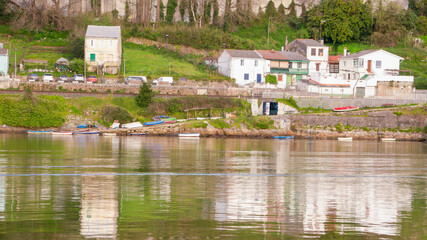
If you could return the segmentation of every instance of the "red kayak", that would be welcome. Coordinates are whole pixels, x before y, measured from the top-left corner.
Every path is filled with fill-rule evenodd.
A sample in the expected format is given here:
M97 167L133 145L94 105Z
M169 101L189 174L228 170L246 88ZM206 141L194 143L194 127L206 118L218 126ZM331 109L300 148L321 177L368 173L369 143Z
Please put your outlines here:
M345 107L333 108L333 111L340 112L346 111L350 111L355 110L360 108L357 106L347 106Z

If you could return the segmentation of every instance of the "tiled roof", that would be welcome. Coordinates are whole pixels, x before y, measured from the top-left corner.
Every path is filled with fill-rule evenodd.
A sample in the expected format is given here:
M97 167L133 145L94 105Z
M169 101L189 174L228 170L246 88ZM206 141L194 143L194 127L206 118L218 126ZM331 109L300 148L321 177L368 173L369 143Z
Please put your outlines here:
M300 54L296 52L281 51L280 54L282 54L286 59L290 60L305 61L310 61L307 58Z
M319 42L312 39L295 39L294 41L300 45L302 45L306 47L310 46L311 48L312 46L319 47L326 47L325 45Z
M288 60L285 56L281 54L281 52L273 50L256 50L264 59L271 60Z
M379 49L373 49L369 50L364 50L356 53L341 57L342 58L357 58L368 54L374 52L379 51Z
M120 26L102 26L88 25L87 31L86 33L86 37L93 37L112 38L120 38L121 36L121 30Z
M343 57L341 56L343 55L339 55L333 56L334 55L329 55L328 61L331 62L337 62L338 63L339 62L339 58Z
M226 49L227 53L232 57L247 58L261 58L261 57L258 53L253 50L234 50Z

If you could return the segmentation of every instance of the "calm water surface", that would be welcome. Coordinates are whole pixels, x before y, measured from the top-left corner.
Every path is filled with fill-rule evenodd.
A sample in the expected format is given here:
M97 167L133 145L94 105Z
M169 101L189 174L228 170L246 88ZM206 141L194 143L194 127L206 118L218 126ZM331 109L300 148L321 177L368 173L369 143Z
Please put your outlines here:
M12 135L2 134L0 138L0 239L45 239L57 238L72 239L95 238L140 239L240 239L331 238L338 237L380 239L400 238L427 239L427 144L411 142L382 142L292 141L240 139L184 139L161 137L42 136Z

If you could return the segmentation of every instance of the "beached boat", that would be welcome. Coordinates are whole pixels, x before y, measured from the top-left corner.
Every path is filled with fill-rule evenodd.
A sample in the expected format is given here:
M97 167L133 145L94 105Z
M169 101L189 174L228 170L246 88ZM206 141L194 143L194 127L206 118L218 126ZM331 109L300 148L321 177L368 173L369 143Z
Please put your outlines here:
M394 138L381 138L381 141L396 141L396 139Z
M72 134L78 134L93 135L99 135L99 131L76 131Z
M353 137L338 137L338 141L352 141L353 139Z
M192 138L196 137L200 137L200 133L181 133L177 135L180 137L194 137Z
M347 106L345 107L333 108L333 111L338 112L352 111L353 110L359 109L359 107L357 106Z
M274 139L285 140L294 139L294 136L273 136Z
M106 132L101 134L104 136L117 136L117 134L115 133L108 133Z
M164 119L164 124L168 124L175 123L177 122L175 118L167 118L169 119Z
M52 132L52 135L71 135L74 133L71 131L63 131L59 132Z
M165 122L162 120L157 120L159 121L148 122L144 122L143 125L146 126L150 126L162 124Z
M145 133L130 133L131 136L144 136L147 134Z
M52 134L53 130L38 131L28 130L27 133L30 134Z
M97 125L85 124L80 124L76 126L78 127L76 128L98 128L98 126Z
M133 123L122 124L122 127L125 128L129 129L134 128L143 127L143 125L139 122L131 122Z

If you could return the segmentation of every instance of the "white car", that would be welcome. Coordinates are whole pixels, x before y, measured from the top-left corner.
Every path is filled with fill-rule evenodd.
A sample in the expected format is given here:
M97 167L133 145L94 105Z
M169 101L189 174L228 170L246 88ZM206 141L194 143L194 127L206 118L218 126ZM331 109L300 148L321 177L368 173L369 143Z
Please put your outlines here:
M45 73L42 77L42 81L45 82L52 82L54 81L53 74L49 73Z
M71 79L72 82L75 83L84 83L85 79L84 81L84 76L81 74L74 74L72 78Z
M172 85L173 83L173 77L161 77L153 81L153 84L156 85L157 85L161 82L166 82L170 84L168 85Z
M147 80L145 76L130 76L128 77L124 80L125 84L135 85L139 85L143 83L147 83Z

